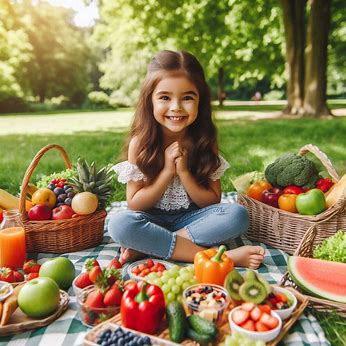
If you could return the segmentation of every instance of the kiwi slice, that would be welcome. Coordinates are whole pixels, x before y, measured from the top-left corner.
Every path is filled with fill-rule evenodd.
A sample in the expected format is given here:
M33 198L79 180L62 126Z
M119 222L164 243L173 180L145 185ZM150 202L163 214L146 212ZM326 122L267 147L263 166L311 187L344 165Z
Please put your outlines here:
M259 304L264 301L267 295L266 290L263 284L256 280L247 280L240 286L239 290L239 294L242 300L246 301L247 302L252 302L255 304Z
M252 281L257 280L258 282L258 279L255 271L251 270L248 269L246 272L245 277L245 281Z
M234 269L230 272L229 272L225 279L224 283L224 287L226 288L232 299L239 301L241 300L241 298L239 294L239 290L240 286L244 283L244 280L240 273L235 269Z
M264 286L266 290L266 294L269 295L272 291L272 287L270 285L263 277L256 273L257 280Z

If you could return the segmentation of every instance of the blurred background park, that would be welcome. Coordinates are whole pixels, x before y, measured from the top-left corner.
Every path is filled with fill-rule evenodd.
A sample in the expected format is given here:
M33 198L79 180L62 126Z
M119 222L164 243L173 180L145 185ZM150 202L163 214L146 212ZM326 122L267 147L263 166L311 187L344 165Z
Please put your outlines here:
M63 145L73 163L80 156L101 166L120 161L124 142L132 117L141 82L150 59L156 51L163 49L186 50L196 55L204 67L212 91L214 116L219 133L220 148L232 167L221 180L223 192L234 190L232 179L238 175L254 170L261 170L285 151L296 152L307 143L313 143L328 155L340 176L346 173L346 8L344 0L131 0L20 0L0 0L0 187L17 196L25 172L35 154L45 145L55 143ZM334 315L326 314L318 317L332 345L346 345L345 321ZM32 176L33 183L43 176L66 169L62 159L57 153L47 153ZM125 190L123 185L116 183L113 200L125 200Z

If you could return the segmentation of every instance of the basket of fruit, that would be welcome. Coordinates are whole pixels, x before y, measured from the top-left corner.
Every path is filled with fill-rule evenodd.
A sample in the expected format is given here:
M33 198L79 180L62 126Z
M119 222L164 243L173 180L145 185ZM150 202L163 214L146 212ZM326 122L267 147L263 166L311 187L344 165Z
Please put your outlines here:
M112 174L108 165L97 172L94 162L90 165L84 160L79 159L76 164L77 174L69 180L57 178L51 181L46 187L38 188L29 183L33 172L43 155L51 149L57 149L64 159L67 169L71 169L71 163L67 154L63 148L55 143L44 147L35 156L27 169L23 179L19 201L19 208L23 225L25 230L27 251L32 252L61 253L79 251L86 248L94 247L102 242L106 215L105 204L111 193ZM28 191L32 194L31 199L33 205L27 212L25 206Z
M346 228L346 198L344 191L346 184L346 174L340 179L330 160L320 149L310 144L301 148L298 155L291 153L283 155L267 166L262 177L255 177L251 180L248 175L244 175L247 181L247 187L242 180L242 190L234 184L238 192L238 202L248 210L250 219L250 226L246 235L249 239L263 242L293 255L305 234L312 226L318 229L317 237L319 241L332 235L340 228ZM320 160L330 177L323 178L314 162L305 156L308 153L312 153Z
M282 279L281 286L291 286L308 295L309 302L316 310L323 311L335 311L346 319L346 231L340 230L332 236L321 241L317 236L319 231L317 227L313 227L306 233L294 255L288 258L288 271Z

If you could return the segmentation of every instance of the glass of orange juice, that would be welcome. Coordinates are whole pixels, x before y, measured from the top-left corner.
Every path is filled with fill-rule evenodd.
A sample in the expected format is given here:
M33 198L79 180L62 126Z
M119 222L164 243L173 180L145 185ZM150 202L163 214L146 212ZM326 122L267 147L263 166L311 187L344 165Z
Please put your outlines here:
M25 233L23 225L20 219L20 215L18 210L9 210L3 212L3 220L0 227L0 267L9 267L14 269L18 268L22 268L26 256Z

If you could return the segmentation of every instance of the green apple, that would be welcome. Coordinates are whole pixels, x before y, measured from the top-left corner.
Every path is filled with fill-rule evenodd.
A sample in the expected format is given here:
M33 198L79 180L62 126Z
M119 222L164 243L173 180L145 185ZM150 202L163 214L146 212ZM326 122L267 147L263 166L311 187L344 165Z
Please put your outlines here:
M57 258L50 259L43 263L39 271L39 277L48 277L54 280L58 285L62 289L66 290L70 287L75 276L75 269L73 264L68 258L64 257L55 257Z
M18 295L18 305L20 308L27 316L35 318L42 318L46 317L54 312L58 307L60 300L60 295L59 288L55 281L51 279L46 277L37 278L27 282L20 291Z
M326 202L324 194L321 190L317 189L311 189L310 191L297 195L296 200L296 207L299 213L305 215L316 215L320 213L326 209Z

